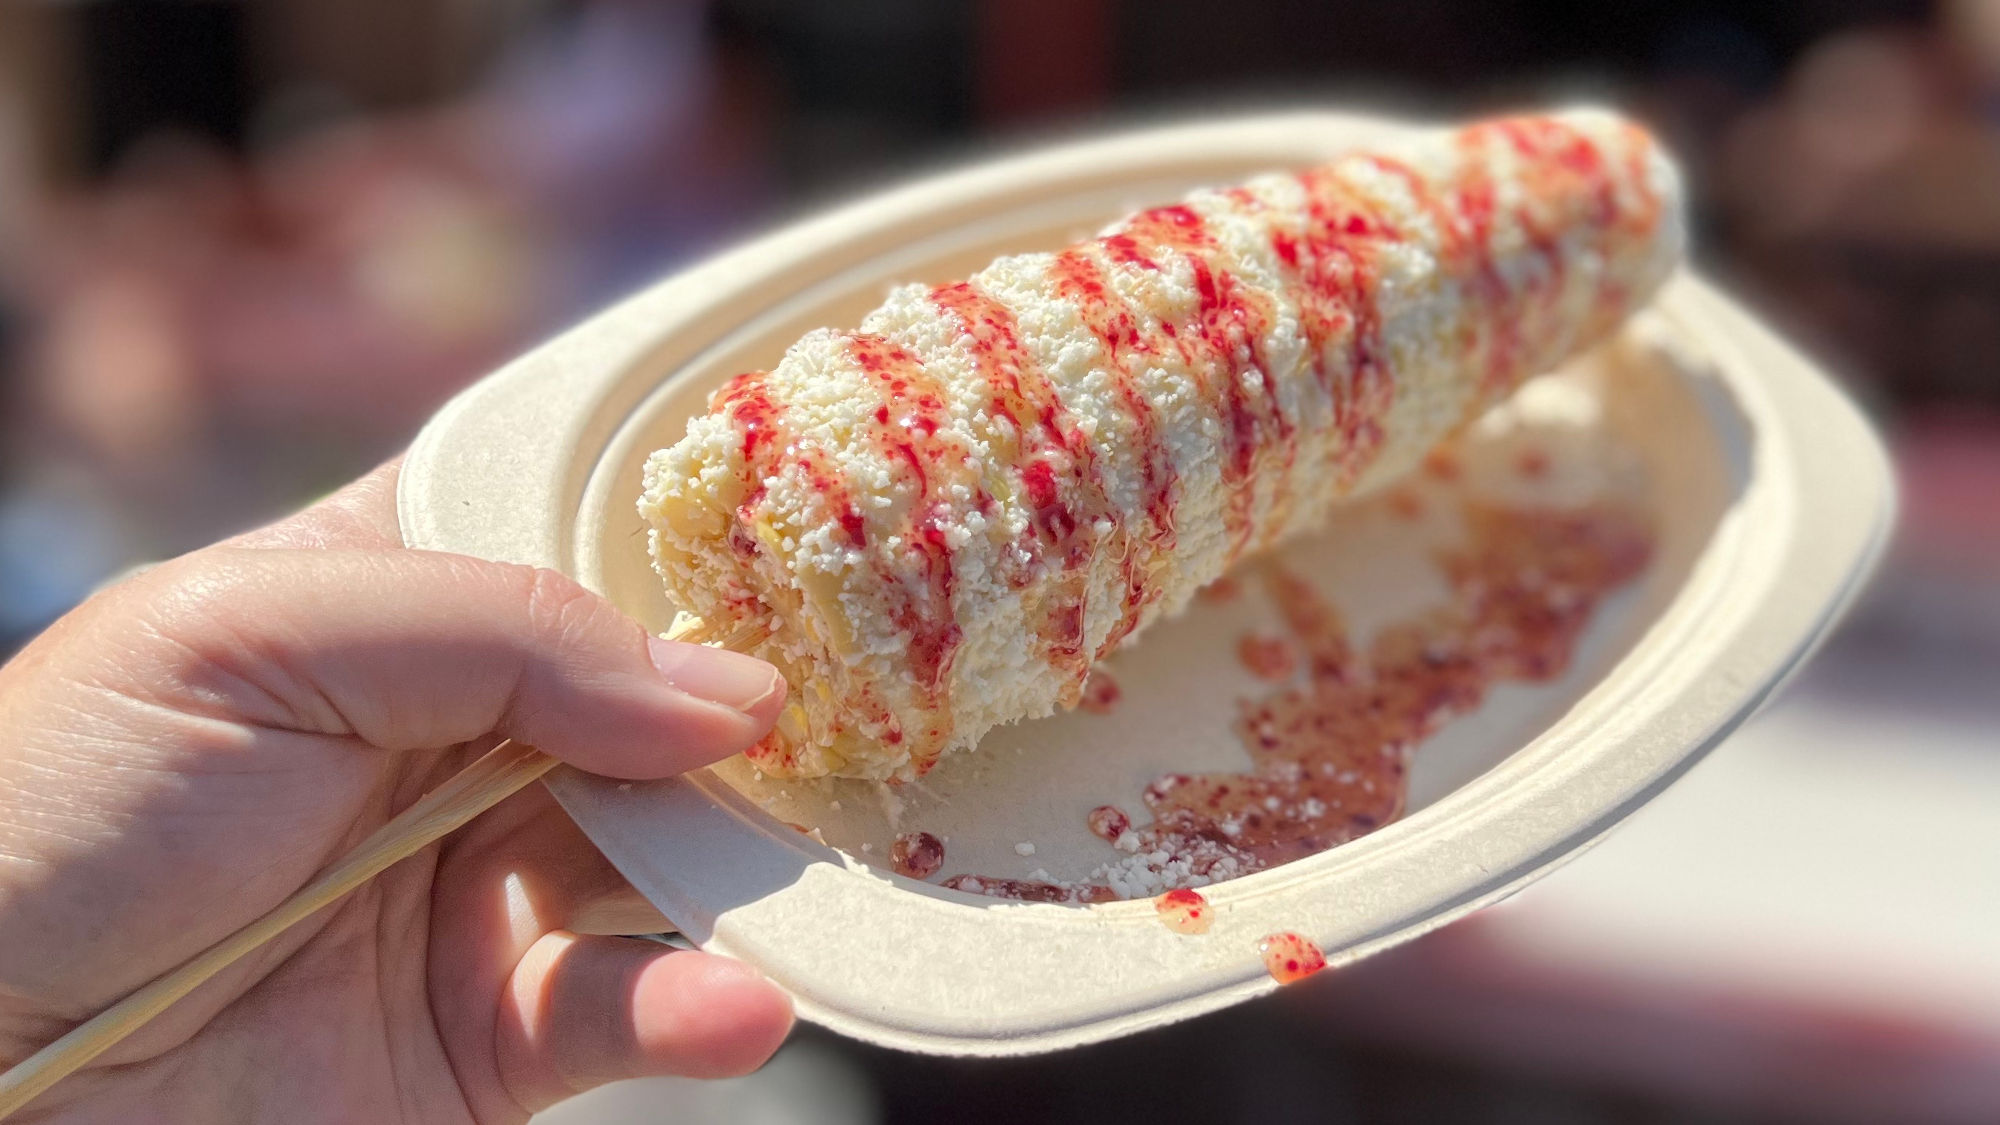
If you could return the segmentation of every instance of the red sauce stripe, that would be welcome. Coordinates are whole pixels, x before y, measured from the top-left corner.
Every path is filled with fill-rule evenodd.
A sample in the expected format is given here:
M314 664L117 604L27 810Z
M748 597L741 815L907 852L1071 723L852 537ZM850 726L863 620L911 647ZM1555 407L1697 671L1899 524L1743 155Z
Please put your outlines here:
M1142 331L1142 317L1106 279L1099 263L1082 249L1073 247L1055 255L1048 271L1057 296L1076 306L1083 325L1100 341L1128 427L1121 440L1132 453L1140 478L1139 510L1122 520L1120 543L1123 593L1121 618L1100 647L1098 656L1108 652L1137 628L1147 607L1157 602L1161 593L1156 576L1175 547L1179 481L1149 396L1140 379L1141 364L1177 345L1166 333ZM1142 515L1147 525L1143 530L1135 522Z
M929 299L942 311L957 320L966 335L992 418L1006 418L1015 434L1012 455L999 458L1015 477L1031 520L1023 553L1030 563L1015 584L1026 590L1041 577L1037 633L1046 662L1063 676L1063 705L1075 705L1096 654L1085 642L1090 577L1097 546L1096 524L1109 520L1117 536L1126 522L1106 497L1102 471L1093 448L1047 373L1023 345L1013 312L1003 304L966 281L933 289Z
M1458 336L1454 343L1459 355L1469 359L1482 354L1482 326L1487 325L1486 309L1479 303L1483 296L1479 276L1490 271L1476 218L1468 223L1455 183L1437 184L1404 162L1381 154L1370 154L1361 158L1382 172L1403 180L1418 210L1426 214L1439 233L1438 268L1467 287L1468 298L1456 324Z
M788 406L769 384L769 372L755 371L733 376L715 395L710 409L728 419L742 434L740 450L747 489L725 540L733 551L746 558L765 550L754 529L766 500L769 479L795 472L819 498L852 547L866 546L865 523L842 474L821 445L799 439L786 425ZM746 752L746 757L759 768L776 775L791 775L799 770L801 749L774 731ZM895 717L865 692L858 698L853 713L866 716L895 733Z
M1268 363L1257 364L1264 373L1271 425L1266 434L1259 474L1270 480L1270 499L1260 526L1247 545L1258 551L1273 545L1289 524L1295 500L1295 478L1301 434L1295 420L1283 411L1279 390L1280 374L1270 370ZM1266 232L1261 241L1270 242L1268 232L1277 216L1261 197L1245 186L1222 191L1218 197L1238 221L1247 222ZM1279 292L1262 289L1267 331L1280 303L1297 294L1298 286L1280 270L1278 276ZM1240 257L1232 248L1218 248L1238 261L1237 277L1245 274ZM1282 379L1296 379L1296 373L1285 372Z
M824 450L814 444L798 442L785 426L787 404L773 393L768 372L756 371L733 376L717 393L712 408L729 419L743 433L740 449L749 490L739 508L733 534L753 544L755 518L766 491L766 481L782 474L789 467L797 470L820 496L852 547L865 546L865 525L843 477L831 463Z
M916 734L909 751L920 774L935 763L951 733L951 669L963 635L954 604L956 581L954 554L947 532L958 516L948 491L951 483L968 478L968 451L952 432L943 386L915 355L884 336L854 332L845 337L847 354L878 389L882 402L864 425L865 439L914 490L901 526L893 533L901 538L901 549L875 559L877 586L894 597L888 618L910 638L907 653L912 683L925 699L931 726ZM988 502L982 491L976 503L983 507Z
M1663 202L1651 184L1649 176L1649 157L1654 147L1653 139L1643 130L1628 123L1619 128L1619 137L1623 147L1622 170L1633 201L1615 221L1614 229L1627 245L1624 252L1628 254L1647 252L1663 218ZM1605 331L1627 312L1631 294L1624 285L1607 280L1597 302L1593 328Z
M1378 455L1386 440L1386 420L1395 398L1395 382L1385 364L1380 305L1380 255L1385 247L1404 238L1375 203L1355 191L1333 167L1322 167L1298 176L1306 206L1296 225L1278 225L1273 232L1274 249L1295 275L1302 328L1313 358L1315 374L1332 401L1332 432L1327 443L1328 463L1321 468L1332 473L1341 490L1351 486Z
M1534 295L1540 298L1539 316L1548 324L1565 289L1569 256L1563 248L1565 234L1609 263L1623 255L1621 231L1630 220L1620 202L1617 179L1603 152L1588 135L1566 123L1549 118L1525 117L1492 122L1489 130L1505 140L1525 163L1521 172L1525 190L1513 216L1544 265L1545 279ZM1550 340L1543 340L1528 366L1533 369L1555 361ZM1624 302L1601 283L1591 299L1594 309ZM1525 369L1513 381L1534 371Z
M1380 156L1366 158L1378 168L1400 177L1443 234L1440 264L1465 285L1469 303L1461 322L1461 345L1480 361L1482 398L1493 400L1554 357L1552 332L1568 327L1550 312L1561 294L1571 255L1565 252L1558 231L1576 231L1610 262L1620 254L1611 233L1631 223L1604 153L1589 136L1566 122L1543 118L1513 118L1473 125L1453 137L1461 157L1442 182L1434 182L1405 164ZM1499 271L1493 242L1497 226L1504 221L1519 228L1531 252L1544 263L1537 282L1509 285ZM1516 157L1514 203L1502 213L1495 176L1494 151L1509 151ZM1643 138L1634 165L1643 172Z
M1195 209L1186 204L1140 212L1098 243L1111 261L1160 270L1176 256L1187 265L1196 290L1196 303L1191 315L1166 331L1176 340L1205 402L1223 424L1222 478L1228 492L1225 519L1232 546L1231 559L1241 554L1251 540L1256 476L1261 463L1291 439L1291 421L1280 411L1261 346L1272 319L1272 296L1240 281L1227 267L1224 253ZM1243 377L1253 370L1266 375L1255 389Z
M1621 126L1611 151L1571 123L1552 118L1524 117L1499 120L1463 131L1471 145L1508 144L1520 159L1521 202L1510 215L1545 265L1546 284L1516 296L1515 316L1533 308L1543 334L1566 326L1552 312L1553 303L1560 298L1570 256L1561 249L1565 235L1610 264L1646 252L1660 221L1660 203L1646 180L1651 138L1632 126ZM1585 339L1609 329L1626 311L1629 293L1613 267L1601 272L1586 323L1575 327ZM1561 340L1542 339L1513 370L1493 369L1489 394L1497 396L1555 358L1553 345ZM1620 192L1622 178L1630 190Z

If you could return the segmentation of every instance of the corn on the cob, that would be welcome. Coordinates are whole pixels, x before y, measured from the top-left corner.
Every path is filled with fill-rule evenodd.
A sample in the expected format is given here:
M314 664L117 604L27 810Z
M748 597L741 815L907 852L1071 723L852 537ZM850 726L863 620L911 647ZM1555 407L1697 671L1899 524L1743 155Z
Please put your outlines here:
M1136 215L1064 251L1002 258L964 283L899 288L855 331L813 331L774 368L730 380L680 442L649 460L642 503L656 566L676 601L718 626L768 616L777 626L755 651L787 672L795 699L778 731L751 755L768 773L910 778L996 725L1075 705L1092 662L1186 601L1239 557L1313 525L1334 500L1369 489L1414 465L1430 447L1516 386L1604 334L1657 287L1676 262L1682 238L1678 177L1646 133L1608 113L1580 112L1492 121L1337 160L1296 175L1271 175Z

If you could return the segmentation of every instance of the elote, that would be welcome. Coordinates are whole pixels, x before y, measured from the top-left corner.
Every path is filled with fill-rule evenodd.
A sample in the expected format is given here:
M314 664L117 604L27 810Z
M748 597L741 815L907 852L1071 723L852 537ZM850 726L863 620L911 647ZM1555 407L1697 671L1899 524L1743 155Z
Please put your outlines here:
M767 774L911 779L995 726L1076 705L1093 662L1168 614L1241 557L1314 525L1334 501L1378 487L1519 384L1601 337L1651 295L1677 262L1683 237L1678 175L1648 134L1614 115L1589 110L1490 121L1344 157L1294 175L1268 175L1131 216L1093 239L1056 252L1003 257L962 283L901 286L854 331L817 330L800 339L774 368L732 378L678 443L648 460L641 503L655 565L675 601L718 628L768 621L755 653L777 663L795 689L785 719L750 756Z

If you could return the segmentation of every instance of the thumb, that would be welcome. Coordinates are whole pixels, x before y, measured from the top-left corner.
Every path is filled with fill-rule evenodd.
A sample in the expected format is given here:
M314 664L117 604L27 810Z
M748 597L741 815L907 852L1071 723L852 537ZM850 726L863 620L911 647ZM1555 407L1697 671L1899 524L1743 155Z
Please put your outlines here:
M171 643L124 646L123 675L178 698L160 700L274 728L356 736L385 750L441 747L496 733L520 739L589 771L623 777L657 777L681 772L746 749L769 728L784 703L785 684L772 666L748 656L653 638L613 605L553 571L420 551L253 550L216 548L174 560L117 589L111 614Z

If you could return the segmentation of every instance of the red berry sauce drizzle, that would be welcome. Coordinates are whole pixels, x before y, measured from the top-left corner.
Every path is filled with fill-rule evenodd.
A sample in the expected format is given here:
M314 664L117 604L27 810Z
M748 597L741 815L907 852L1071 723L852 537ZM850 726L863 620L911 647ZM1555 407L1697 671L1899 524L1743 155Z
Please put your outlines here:
M1017 590L1041 580L1049 585L1040 601L1041 618L1036 630L1047 663L1063 674L1062 705L1075 706L1097 653L1086 649L1084 626L1089 569L1097 550L1097 525L1117 526L1117 514L1107 496L1090 440L1064 405L1048 375L1021 344L1012 311L966 281L933 289L931 303L962 325L979 377L987 392L989 414L1009 424L995 430L995 459L1014 468L1030 516L1027 537L1013 557L1025 561L1008 576ZM1001 444L1011 429L1013 449Z
M1176 547L1175 514L1178 481L1153 406L1140 385L1137 369L1146 359L1174 343L1173 327L1163 322L1155 332L1141 332L1141 315L1106 283L1104 268L1080 246L1056 254L1048 273L1058 295L1076 306L1084 326L1100 341L1128 427L1121 440L1134 453L1141 477L1137 521L1108 513L1123 533L1123 613L1102 647L1107 651L1135 631L1145 608L1158 600L1159 590L1152 578L1153 569Z
M911 352L883 336L857 333L847 336L849 355L880 389L885 401L873 416L867 439L897 467L896 471L912 491L900 535L903 546L893 567L878 559L882 578L903 592L894 609L894 622L910 636L907 652L915 687L940 705L927 709L934 727L916 733L909 750L923 772L933 765L949 735L949 708L941 705L947 696L951 666L963 636L952 602L956 584L953 557L946 530L954 516L949 498L954 484L961 484L975 497L974 506L984 510L995 503L982 487L969 450L951 431L944 387Z
M767 492L766 481L790 470L809 483L851 546L866 546L866 525L844 477L822 445L796 440L784 425L785 402L773 395L768 372L756 371L733 376L715 395L711 409L729 418L743 435L740 450L744 465L742 475L749 487L728 533L728 547L747 560L763 549L753 531L757 511ZM782 776L795 773L797 749L775 732L746 751L746 757L760 769ZM769 613L751 590L730 591L730 600L743 608L742 617L757 617ZM893 716L872 699L855 700L856 711L893 722ZM900 740L900 731L891 728L891 734Z
M1192 315L1175 324L1161 321L1161 327L1198 381L1198 393L1223 424L1222 478L1229 495L1224 518L1235 558L1252 544L1255 486L1258 478L1274 481L1274 510L1284 506L1296 453L1296 427L1279 406L1263 353L1275 310L1272 293L1241 280L1232 271L1232 256L1208 230L1206 221L1193 207L1183 204L1140 212L1098 243L1111 261L1148 270L1186 269L1197 296ZM1237 206L1250 206L1238 197Z

